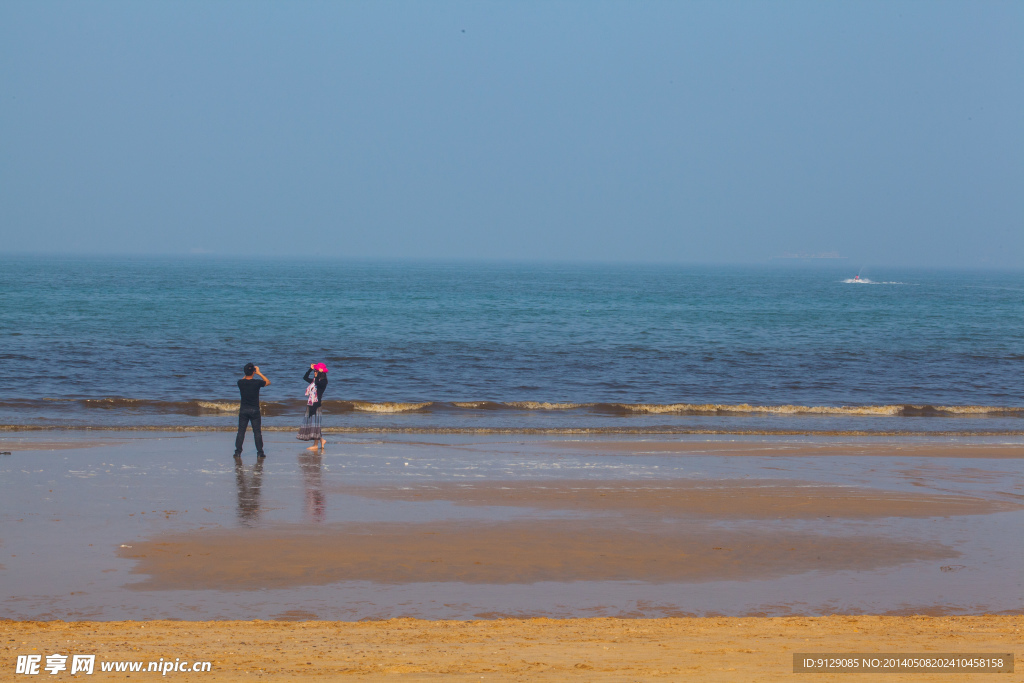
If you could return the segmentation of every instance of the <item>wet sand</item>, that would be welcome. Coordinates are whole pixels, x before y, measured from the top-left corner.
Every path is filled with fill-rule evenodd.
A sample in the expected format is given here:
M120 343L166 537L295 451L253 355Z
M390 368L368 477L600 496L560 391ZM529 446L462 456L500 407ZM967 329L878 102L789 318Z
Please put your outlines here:
M12 453L22 451L55 451L73 449L93 448L120 445L123 441L77 440L51 441L44 440L10 439L0 439L0 452Z
M793 652L982 652L997 653L1018 652L1024 616L921 617L831 616L827 617L660 619L508 619L462 622L403 619L363 622L269 622L265 621L175 622L0 622L0 648L5 671L12 671L17 654L96 653L97 669L102 661L210 661L212 673L171 673L167 677L185 681L314 680L376 680L398 678L404 681L566 681L702 680L716 682L793 680L792 659ZM855 677L851 680L911 681L925 683L969 678L963 674L900 673ZM96 672L97 680L135 680L156 675ZM845 674L799 674L800 681L846 680ZM52 677L43 672L47 680L74 680L67 672ZM999 680L1018 680L1020 674L994 677Z
M608 440L550 441L552 447L566 449L585 449L591 453L614 454L683 454L696 455L705 454L726 457L778 456L793 457L854 456L951 458L1024 459L1024 444L1015 444L928 441L923 443L906 440L898 441L875 438L859 440L824 439L812 442L762 439L755 441L736 440L698 443L675 440L634 440L628 441Z
M242 460L231 459L232 440L219 434L112 433L109 442L88 434L12 433L4 440L21 447L0 459L0 616L22 620L241 619L303 618L354 621L369 618L473 619L502 617L813 616L832 614L951 615L1024 612L1018 581L1024 552L1014 541L1024 517L1024 475L1019 444L980 438L963 441L908 439L629 439L480 436L330 438L325 454L310 453L289 434L267 434L268 459L255 463L250 442Z
M389 584L452 582L471 584L531 584L540 582L633 581L656 583L763 579L813 571L864 571L924 560L951 560L960 554L947 545L860 536L856 537L760 530L679 529L676 525L630 527L579 521L546 520L493 523L449 523L347 525L310 530L299 527L273 527L240 534L234 531L209 531L163 536L151 541L135 542L119 551L119 557L138 560L132 572L146 575L148 580L130 585L134 590L256 590L362 581Z
M539 482L502 481L481 483L450 482L369 487L341 485L332 488L334 492L382 500L415 502L446 501L465 506L510 506L554 510L573 510L626 513L635 516L667 515L688 519L818 519L831 518L864 519L892 517L915 518L977 515L1024 509L1019 503L968 496L897 491L790 481L736 479L730 480L666 480L642 482L625 480L579 481L552 480Z

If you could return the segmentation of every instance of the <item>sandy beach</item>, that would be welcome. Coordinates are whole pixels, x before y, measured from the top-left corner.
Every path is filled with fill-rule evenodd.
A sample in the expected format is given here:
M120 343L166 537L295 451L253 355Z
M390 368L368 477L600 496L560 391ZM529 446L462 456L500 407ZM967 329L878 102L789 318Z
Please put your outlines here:
M643 681L647 680L770 681L793 680L793 652L1012 653L1019 645L1024 618L1015 616L927 617L833 616L828 617L659 619L508 619L462 622L403 619L355 623L307 621L135 622L0 622L5 663L25 653L98 653L97 661L210 661L210 673L173 672L167 676L186 681L298 680L507 681ZM950 673L892 673L872 676L871 681L949 681ZM147 674L95 673L100 680L145 680ZM843 680L847 675L803 673L798 680L827 681ZM1000 676L999 680L1020 680L1018 675ZM74 679L65 672L51 680Z
M231 461L221 434L111 432L102 437L68 431L9 433L0 441L3 507L0 613L7 671L21 654L94 653L101 661L180 659L211 662L213 673L172 673L186 680L302 680L314 678L433 680L775 680L791 676L793 652L1013 652L1024 614L1019 588L1020 548L1012 540L1024 514L1024 447L1011 439L727 439L446 435L332 437L324 455L309 454L288 435L268 434L266 462ZM941 674L885 674L885 680L949 680ZM810 680L835 680L843 674L800 674ZM129 673L97 672L116 681Z

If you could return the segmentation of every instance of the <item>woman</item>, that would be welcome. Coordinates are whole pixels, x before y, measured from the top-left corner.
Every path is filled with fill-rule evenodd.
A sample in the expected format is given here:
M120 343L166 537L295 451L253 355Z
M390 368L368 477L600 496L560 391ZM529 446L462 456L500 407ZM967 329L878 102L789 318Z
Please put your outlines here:
M323 363L310 365L303 379L310 384L306 389L307 401L307 411L297 436L299 440L315 441L314 445L306 449L313 450L323 449L326 443L321 434L321 417L320 410L323 396L328 383L327 377L328 369Z

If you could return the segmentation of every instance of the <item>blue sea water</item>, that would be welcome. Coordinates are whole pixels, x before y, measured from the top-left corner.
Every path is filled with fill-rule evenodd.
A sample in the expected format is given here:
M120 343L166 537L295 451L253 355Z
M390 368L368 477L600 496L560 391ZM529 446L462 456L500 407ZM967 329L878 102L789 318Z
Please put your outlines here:
M268 425L296 423L304 403L302 375L312 361L330 366L324 425L402 428L708 428L1021 430L1024 422L1024 272L869 269L863 272L843 267L510 264L506 263L407 263L191 258L73 258L5 255L0 263L0 425L230 425L242 364L251 360L273 381L263 392Z

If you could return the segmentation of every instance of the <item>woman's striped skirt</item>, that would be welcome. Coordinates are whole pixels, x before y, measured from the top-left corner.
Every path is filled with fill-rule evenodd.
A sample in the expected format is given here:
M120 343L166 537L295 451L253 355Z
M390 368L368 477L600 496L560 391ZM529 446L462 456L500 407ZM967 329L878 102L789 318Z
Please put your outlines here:
M308 441L321 439L321 411L319 405L312 412L308 409L296 437L300 440Z

